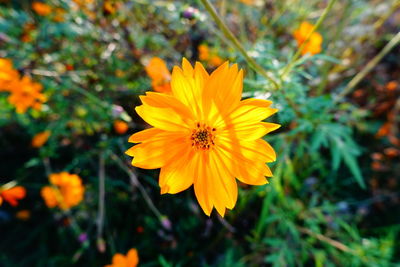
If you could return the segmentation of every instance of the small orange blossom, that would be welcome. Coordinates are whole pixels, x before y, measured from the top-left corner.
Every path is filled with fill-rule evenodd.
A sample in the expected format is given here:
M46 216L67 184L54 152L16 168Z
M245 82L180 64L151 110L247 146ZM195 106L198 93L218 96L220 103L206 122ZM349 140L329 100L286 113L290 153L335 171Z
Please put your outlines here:
M24 187L20 186L13 186L15 187L7 188L0 188L0 205L2 204L3 200L3 199L7 202L12 206L16 206L18 205L18 201L26 197L26 190Z
M164 60L158 57L153 57L145 67L145 69L148 75L152 80L152 86L154 90L158 92L167 93L171 92L171 88L170 84L171 74L167 67L167 66Z
M116 133L121 135L126 133L128 131L129 127L129 125L125 122L121 120L115 120L114 123L114 129Z
M32 138L31 145L36 148L42 147L47 141L51 134L51 132L49 131L44 131L37 134Z
M45 16L49 15L52 11L52 7L44 3L35 1L35 2L32 3L32 8L37 14L41 16Z
M41 195L44 200L46 204L49 208L53 208L57 206L63 210L67 210L79 204L83 199L85 189L79 176L75 174L70 174L66 172L62 172L60 173L55 173L50 175L49 180L52 186L47 186L43 187L41 191Z
M114 255L112 260L112 264L104 266L107 267L135 267L138 265L139 261L138 253L136 249L130 249L125 257L125 255L118 253L117 253Z
M306 42L301 52L303 56L304 55L308 53L312 55L317 54L321 52L321 47L323 39L320 33L316 32L314 32L310 35L314 27L315 26L307 22L302 22L299 28L295 31L293 35L297 42L299 48L305 42ZM309 37L308 39L307 41L307 37Z

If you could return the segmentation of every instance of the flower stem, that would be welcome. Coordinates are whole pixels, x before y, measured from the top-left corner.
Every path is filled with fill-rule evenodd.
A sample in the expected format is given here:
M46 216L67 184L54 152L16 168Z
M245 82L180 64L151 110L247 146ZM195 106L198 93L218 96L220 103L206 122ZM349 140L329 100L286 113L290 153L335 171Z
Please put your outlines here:
M338 102L348 94L349 94L356 85L376 66L385 55L393 49L396 45L400 43L400 30L373 59L371 59L365 67L350 81L340 94L338 94L334 101L336 103Z
M301 53L309 39L312 35L319 27L325 19L327 15L333 6L336 1L337 0L330 0L327 6L318 20L311 31L310 31L305 40L298 48L298 49L293 57L286 67L285 67L281 76L281 79L284 79L287 74L288 74L299 57L300 57Z
M265 69L256 62L253 58L249 56L245 49L237 38L236 38L219 15L209 0L200 0L203 5L207 11L211 16L218 27L222 32L227 39L229 39L236 48L242 55L250 66L252 68L257 72L263 76L270 82L272 83L275 89L279 89L278 83L267 73Z

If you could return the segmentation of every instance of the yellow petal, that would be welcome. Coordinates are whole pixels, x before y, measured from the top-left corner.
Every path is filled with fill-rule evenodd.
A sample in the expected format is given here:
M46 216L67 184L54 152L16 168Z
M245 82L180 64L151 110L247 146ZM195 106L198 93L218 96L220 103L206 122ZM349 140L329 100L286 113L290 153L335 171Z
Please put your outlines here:
M151 169L160 168L164 166L168 163L175 157L183 153L190 145L187 140L183 138L178 135L174 137L169 138L161 138L152 140L138 144L134 146L125 152L127 155L134 157L132 161L132 165L138 167L146 169Z
M211 196L209 190L210 190L209 185L210 183L211 185L211 178L208 173L207 166L207 160L204 156L204 154L201 154L199 161L198 171L198 175L195 179L194 184L194 189L196 197L200 205L204 212L209 217L213 208Z
M178 157L165 166L161 168L159 180L159 184L161 188L161 194L168 193L173 194L178 193L190 187L193 183L194 178L198 167L198 154L194 150L190 150L184 155L178 155Z
M214 127L220 127L226 124L227 126L234 125L243 124L247 124L247 125L256 123L261 121L270 116L278 111L278 110L269 107L272 102L270 101L258 99L247 99L242 101L241 101L237 108L224 118L223 121L218 122Z
M148 141L148 140L153 138L160 135L161 134L167 133L166 131L158 129L159 128L149 128L151 129L146 129L142 131L138 132L134 134L129 137L128 142L133 143L139 143L144 141Z
M248 140L254 140L258 139L262 137L268 133L277 129L278 129L281 125L272 123L261 122L259 123L249 125L245 124L232 124L226 127L220 131L219 136L229 139L234 139L243 140L247 141Z
M200 118L202 113L201 108L201 98L203 89L204 79L204 74L199 67L197 71L190 70L188 66L185 68L185 72L180 69L180 68L175 66L173 70L172 75L171 85L173 94L176 98L190 109L196 118Z
M189 128L188 121L179 114L172 108L159 108L151 106L146 105L142 105L135 108L136 111L142 119L152 126L168 131L184 131Z

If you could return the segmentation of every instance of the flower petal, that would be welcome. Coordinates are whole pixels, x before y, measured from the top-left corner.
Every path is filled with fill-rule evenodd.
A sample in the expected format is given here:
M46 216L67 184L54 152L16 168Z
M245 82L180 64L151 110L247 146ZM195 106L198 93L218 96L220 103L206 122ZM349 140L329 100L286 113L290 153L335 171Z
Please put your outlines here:
M268 107L273 103L270 101L258 99L247 99L240 102L238 106L233 112L226 116L215 125L215 127L228 127L232 125L236 125L243 124L249 125L257 123L263 120L277 112L279 110L272 108Z
M187 139L181 136L183 135L175 133L173 134L167 132L167 133L160 134L159 138L154 138L140 144L138 144L132 147L125 152L128 155L134 157L132 161L132 165L138 167L146 169L151 169L160 168L164 166L168 163L174 158L182 154L190 145ZM165 136L170 136L170 138L162 138Z
M162 129L168 131L184 131L188 129L188 121L184 118L172 108L159 108L151 106L146 105L142 105L135 108L136 111L142 119L154 127Z
M198 167L198 154L194 150L190 150L184 155L180 155L180 158L172 161L161 169L160 174L159 180L159 184L161 188L161 194L169 193L172 194L178 193L190 187L193 183L196 171Z

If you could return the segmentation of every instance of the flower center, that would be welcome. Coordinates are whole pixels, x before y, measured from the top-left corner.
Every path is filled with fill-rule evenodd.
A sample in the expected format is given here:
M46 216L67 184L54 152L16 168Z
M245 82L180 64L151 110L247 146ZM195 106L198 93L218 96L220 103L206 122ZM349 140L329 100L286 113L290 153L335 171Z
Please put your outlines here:
M198 149L208 150L211 148L210 147L214 146L215 135L216 129L200 123L197 123L195 129L193 129L191 137L192 147L196 147Z

